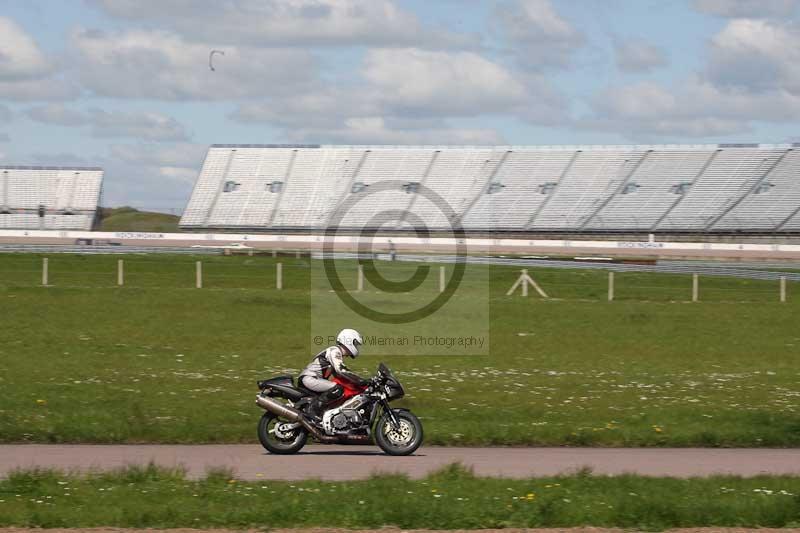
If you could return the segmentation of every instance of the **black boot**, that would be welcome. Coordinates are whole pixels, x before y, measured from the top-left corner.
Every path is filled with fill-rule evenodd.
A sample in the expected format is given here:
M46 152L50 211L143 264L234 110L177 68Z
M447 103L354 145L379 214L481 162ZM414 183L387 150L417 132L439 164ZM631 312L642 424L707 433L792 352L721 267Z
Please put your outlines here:
M309 412L314 419L321 421L326 405L342 397L344 391L343 387L337 384L336 386L320 394L312 400L309 408Z
M308 414L316 421L321 421L322 410L324 404L321 400L320 395L311 400L308 410Z

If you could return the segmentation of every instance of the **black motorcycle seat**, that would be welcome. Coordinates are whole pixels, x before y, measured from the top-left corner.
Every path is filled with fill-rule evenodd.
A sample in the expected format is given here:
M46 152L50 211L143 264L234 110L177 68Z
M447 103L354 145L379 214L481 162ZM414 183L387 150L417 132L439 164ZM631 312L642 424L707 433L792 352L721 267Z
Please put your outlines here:
M259 388L263 390L268 389L273 391L291 400L296 401L305 397L315 396L316 393L302 386L299 382L296 387L293 376L285 375L269 379L260 381L258 383Z
M291 400L296 401L304 397L312 395L308 391L301 390L295 387L282 385L270 385L268 388L277 393L278 393Z

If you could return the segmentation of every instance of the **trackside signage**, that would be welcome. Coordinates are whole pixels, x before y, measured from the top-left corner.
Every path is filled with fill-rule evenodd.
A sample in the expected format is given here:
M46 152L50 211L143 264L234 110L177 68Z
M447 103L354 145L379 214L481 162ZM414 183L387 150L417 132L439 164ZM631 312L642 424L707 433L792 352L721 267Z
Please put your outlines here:
M130 239L141 240L143 239L148 240L157 239L162 240L165 238L165 234L161 233L150 233L128 232L114 232L114 237L118 239Z
M664 248L665 243L659 242L630 242L622 241L617 243L617 247L622 248L632 248L649 249L653 249Z

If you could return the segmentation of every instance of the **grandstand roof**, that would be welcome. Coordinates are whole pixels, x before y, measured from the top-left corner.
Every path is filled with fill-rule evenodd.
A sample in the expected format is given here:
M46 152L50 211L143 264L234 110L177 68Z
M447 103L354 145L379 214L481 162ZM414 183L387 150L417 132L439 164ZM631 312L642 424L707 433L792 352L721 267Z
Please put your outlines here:
M91 167L69 166L37 166L15 165L6 165L0 164L0 170L55 170L64 171L62 170L71 171L103 171L102 167Z
M622 145L385 145L303 144L212 144L209 148L264 148L287 149L355 149L359 150L370 149L404 149L415 150L422 149L426 150L435 149L479 149L502 150L650 150L718 149L742 148L783 149L800 147L800 143L729 143L707 144L644 144Z

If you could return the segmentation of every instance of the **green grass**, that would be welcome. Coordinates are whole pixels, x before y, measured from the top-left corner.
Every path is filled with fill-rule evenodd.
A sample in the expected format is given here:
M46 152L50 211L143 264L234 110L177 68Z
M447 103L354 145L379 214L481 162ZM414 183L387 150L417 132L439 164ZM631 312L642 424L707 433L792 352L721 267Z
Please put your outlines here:
M381 359L396 371L409 395L400 402L422 417L428 444L473 445L709 446L800 446L800 298L791 284L788 304L777 303L777 282L701 278L701 303L690 303L691 277L644 274L617 274L618 302L605 302L605 272L533 270L534 277L556 300L504 296L517 274L513 269L480 267L472 271L485 274L486 287L465 286L468 296L487 305L491 350L486 356L436 355L421 349L413 355L389 355L369 345L351 368L370 376ZM41 256L4 254L0 258L0 442L256 442L255 429L261 410L254 406L255 380L286 372L297 373L314 354L310 336L335 334L335 327L350 326L333 310L327 329L314 328L309 287L312 265L307 259L282 258L285 290L275 291L275 261L270 257L125 256L126 287L115 288L117 256L50 256L50 288L39 288ZM205 289L194 289L194 260L204 261ZM444 333L452 328L447 321L440 324ZM399 272L414 266L392 265Z
M114 232L119 231L160 232L179 232L178 224L180 216L161 213L139 211L139 210L129 207L121 207L119 208L105 208L101 210L101 219L98 231Z
M594 476L586 471L567 476L518 480L475 477L455 464L424 479L415 481L399 475L379 475L363 481L335 482L309 481L297 482L265 481L245 482L233 479L223 471L211 472L204 480L187 480L181 472L150 468L130 468L117 472L79 476L50 471L21 471L0 482L0 526L40 527L231 528L335 527L340 528L376 528L390 525L404 529L417 528L457 529L598 526L661 530L674 527L799 527L800 521L800 477L718 477L690 479Z

